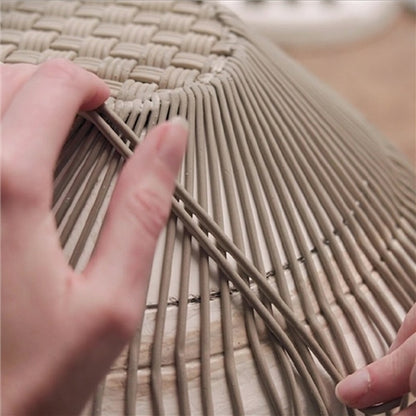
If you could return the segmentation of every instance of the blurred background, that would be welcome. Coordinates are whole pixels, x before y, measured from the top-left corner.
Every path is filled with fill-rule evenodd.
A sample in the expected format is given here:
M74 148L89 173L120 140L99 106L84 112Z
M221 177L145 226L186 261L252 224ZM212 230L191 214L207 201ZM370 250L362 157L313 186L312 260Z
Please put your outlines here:
M236 1L224 0L224 4L235 11L250 26L261 32L278 44L289 54L315 75L329 85L363 114L368 121L372 124L402 152L412 165L416 169L416 0L257 0Z

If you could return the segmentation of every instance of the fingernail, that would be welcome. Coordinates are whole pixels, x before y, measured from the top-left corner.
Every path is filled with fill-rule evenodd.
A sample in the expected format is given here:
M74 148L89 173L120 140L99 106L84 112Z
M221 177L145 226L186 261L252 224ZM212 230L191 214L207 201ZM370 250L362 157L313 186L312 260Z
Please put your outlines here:
M170 121L170 123L174 125L178 125L182 126L185 130L188 130L189 126L189 125L186 119L182 117L178 116L174 116Z
M159 142L158 150L158 154L161 160L169 167L172 172L176 175L181 163L186 143L186 138L188 130L188 124L186 120L180 117L174 117L169 123L168 127L165 131L165 134Z
M342 402L354 407L369 390L371 381L369 373L365 367L348 376L343 380L336 386L335 393L338 399Z

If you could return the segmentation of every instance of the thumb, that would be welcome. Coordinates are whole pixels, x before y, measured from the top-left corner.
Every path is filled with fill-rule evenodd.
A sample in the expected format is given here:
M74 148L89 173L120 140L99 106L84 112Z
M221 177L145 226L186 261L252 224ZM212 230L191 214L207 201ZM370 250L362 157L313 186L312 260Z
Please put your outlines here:
M414 333L416 333L416 302L406 316L399 330L396 338L389 350L390 353L395 349L399 347L406 339Z
M336 394L339 400L351 407L360 408L365 408L382 402L386 402L399 397L411 391L416 394L416 334L413 334L399 347L382 358L350 375L338 384L336 388Z

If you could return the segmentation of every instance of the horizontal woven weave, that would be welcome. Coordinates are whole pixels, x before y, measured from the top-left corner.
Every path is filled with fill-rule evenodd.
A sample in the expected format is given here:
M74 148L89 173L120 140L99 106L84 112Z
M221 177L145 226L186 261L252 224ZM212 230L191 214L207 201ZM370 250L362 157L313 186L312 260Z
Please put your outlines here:
M55 173L53 208L62 244L72 266L83 268L92 252L120 167L152 126L178 115L188 118L190 129L188 148L173 200L173 211L156 251L144 320L129 348L119 357L85 412L95 414L254 414L309 415L356 414L336 401L332 390L343 375L385 353L406 312L416 300L416 246L415 175L406 162L362 117L267 41L249 32L234 14L212 3L149 1L2 1L1 61L12 63L24 62L37 64L53 57L64 57L105 79L113 94L103 109L77 117L63 149Z
M59 57L69 59L109 81L114 94L121 99L131 99L131 93L128 97L119 92L131 87L131 82L123 88L123 84L126 80L154 84L155 89L170 89L184 86L199 81L203 82L222 68L225 57L229 56L237 38L230 32L229 28L215 18L217 10L213 5L207 4L202 7L194 3L188 2L173 4L166 2L143 3L126 1L105 6L102 2L84 4L77 2L34 1L22 4L10 2L3 4L2 44L1 61L10 63L23 62L37 64L49 59ZM142 97L139 90L136 97Z

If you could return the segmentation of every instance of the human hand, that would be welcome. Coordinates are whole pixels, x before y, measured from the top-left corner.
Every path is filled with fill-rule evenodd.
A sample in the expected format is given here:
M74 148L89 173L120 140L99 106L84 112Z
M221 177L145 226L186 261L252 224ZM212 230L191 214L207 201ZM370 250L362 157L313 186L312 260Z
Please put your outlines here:
M416 396L416 303L407 315L387 355L352 374L347 377L337 385L336 390L337 397L343 402L349 406L355 408L365 408L381 402L386 402L399 397L409 392ZM395 416L412 416L416 415L416 403L414 403L407 408L401 411Z
M78 110L88 111L100 105L110 95L107 86L95 76L66 61L53 60L39 66L25 65L1 65L2 94L1 213L2 280L1 311L2 415L31 414L56 414L63 415L79 413L96 385L133 334L144 311L145 293L157 238L168 216L174 183L186 146L186 129L180 121L165 123L151 131L145 141L126 163L120 175L96 249L85 271L80 275L70 268L60 246L54 218L50 208L52 197L53 171L61 147Z

